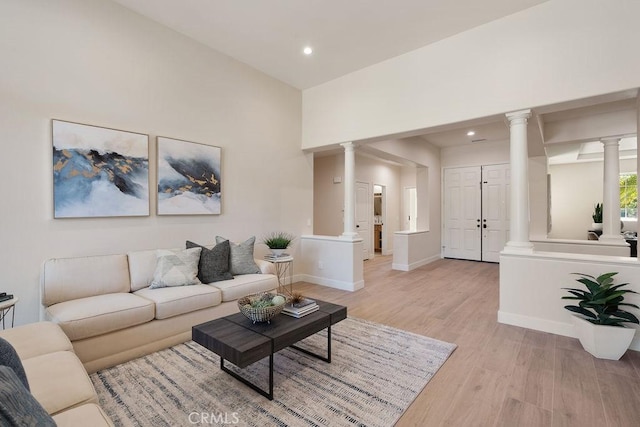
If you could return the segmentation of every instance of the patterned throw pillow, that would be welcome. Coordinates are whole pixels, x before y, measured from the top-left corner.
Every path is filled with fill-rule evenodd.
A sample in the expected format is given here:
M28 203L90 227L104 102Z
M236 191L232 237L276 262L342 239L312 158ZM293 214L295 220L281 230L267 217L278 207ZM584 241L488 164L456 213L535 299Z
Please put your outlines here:
M233 275L229 272L230 264L229 260L230 256L230 245L228 240L216 245L212 250L187 240L186 245L187 249L196 247L200 247L202 250L200 257L198 269L198 278L201 282L206 284L220 281L233 279Z
M16 375L23 383L26 389L29 391L30 387L21 361L15 349L7 340L0 338L0 366L6 366L12 369Z
M255 262L254 257L254 251L255 235L240 244L230 242L230 271L232 275L253 274L262 272ZM216 236L216 244L218 244L229 240L220 236Z
M198 247L184 250L158 250L156 266L153 279L149 287L151 289L166 287L183 286L202 284L197 277L201 248Z
M0 366L0 425L10 427L34 426L49 427L57 426L53 419L27 389L12 369L7 366Z

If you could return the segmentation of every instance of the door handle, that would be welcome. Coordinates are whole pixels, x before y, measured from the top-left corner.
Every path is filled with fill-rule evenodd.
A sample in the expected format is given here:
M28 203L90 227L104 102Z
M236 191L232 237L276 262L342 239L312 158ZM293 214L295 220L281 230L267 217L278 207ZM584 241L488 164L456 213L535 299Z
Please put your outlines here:
M487 229L485 228L487 228L487 224L485 224L487 223L483 224L483 228Z
M361 226L357 225L356 224L356 228L359 228Z

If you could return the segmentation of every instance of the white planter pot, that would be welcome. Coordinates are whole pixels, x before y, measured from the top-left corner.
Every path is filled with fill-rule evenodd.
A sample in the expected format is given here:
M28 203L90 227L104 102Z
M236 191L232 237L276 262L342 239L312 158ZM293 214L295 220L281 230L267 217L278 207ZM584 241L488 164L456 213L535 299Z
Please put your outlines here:
M603 224L601 223L592 223L591 228L593 230L602 230L603 228Z
M279 257L283 255L285 253L286 249L270 249L270 250L274 256Z
M635 328L596 325L580 317L573 315L574 332L579 339L584 349L595 357L601 359L618 360L622 357L629 347L634 337L636 330Z

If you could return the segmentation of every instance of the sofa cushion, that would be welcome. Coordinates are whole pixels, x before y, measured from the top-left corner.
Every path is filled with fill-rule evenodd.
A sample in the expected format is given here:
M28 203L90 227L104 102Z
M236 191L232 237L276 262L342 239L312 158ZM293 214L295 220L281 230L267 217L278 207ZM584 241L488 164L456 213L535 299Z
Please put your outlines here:
M104 412L97 404L89 403L59 413L54 416L53 419L58 427L85 427L89 426L93 427L110 426L114 425Z
M37 426L47 427L48 426L55 427L56 425L53 419L31 393L25 388L23 383L12 369L6 366L0 366L0 425L8 427Z
M155 307L153 302L130 293L117 293L79 299L56 304L47 308L46 313L52 321L58 323L70 340L74 341L130 327L150 321L155 317Z
M230 266L229 260L230 258L230 246L229 241L225 241L218 244L212 249L207 248L201 245L188 241L186 241L186 248L200 247L202 250L200 257L198 268L198 279L203 283L210 283L223 280L231 280L233 277L229 270Z
M198 310L219 305L222 297L220 290L206 285L201 284L199 285L176 287L169 287L157 289L147 288L137 291L133 294L148 299L155 303L155 319L163 319Z
M157 261L157 250L134 251L127 254L129 265L131 288L132 292L149 286L153 278Z
M149 287L153 289L166 287L195 285L201 283L197 277L198 271L198 265L202 248L198 247L182 250L157 250L157 261L153 279Z
M14 348L7 340L0 338L0 366L5 366L13 370L13 371L23 384L24 387L29 391L29 386L27 378L21 361L18 354Z
M243 242L238 244L230 241L230 271L233 276L248 274L260 273L260 269L256 264L254 260L254 251L255 235ZM216 236L216 244L219 244L229 239L220 236Z
M10 342L15 349L22 360L48 353L59 351L73 351L72 343L57 323L46 321L27 324L0 331L0 336Z
M130 287L127 255L106 255L99 256L71 258L51 259L45 262L41 276L42 284L42 305L49 306L61 302L82 298L110 293L129 292Z
M270 291L276 289L278 285L276 276L268 274L248 274L236 276L233 280L216 282L208 285L220 289L222 293L222 302L232 301L253 293L265 291Z
M98 403L96 392L81 362L73 352L61 351L31 358L23 361L32 393L49 414L53 415L61 411L88 403Z

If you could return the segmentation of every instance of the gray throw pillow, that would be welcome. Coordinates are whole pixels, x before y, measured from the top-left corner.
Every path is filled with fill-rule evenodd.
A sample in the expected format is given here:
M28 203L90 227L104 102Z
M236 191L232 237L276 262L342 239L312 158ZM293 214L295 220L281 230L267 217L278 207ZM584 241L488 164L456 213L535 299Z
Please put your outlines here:
M230 241L230 271L232 275L253 274L262 272L255 262L254 257L254 250L255 236L254 236L239 244ZM229 240L220 236L216 236L216 245L225 241Z
M187 240L186 245L186 249L197 247L202 249L199 262L198 271L198 278L201 282L206 284L220 281L233 279L233 275L229 272L230 264L229 260L230 256L230 245L228 240L217 244L212 250Z
M55 427L56 424L53 419L42 406L24 386L22 382L13 370L7 366L0 366L0 426L15 427L23 427L27 426L40 427Z
M24 386L27 390L31 390L30 389L27 378L21 361L15 349L7 340L0 338L0 366L6 366L12 369L17 376L22 382Z
M149 287L151 289L166 287L185 286L201 284L197 276L201 249L200 247L182 250L158 250L156 266L153 279Z

